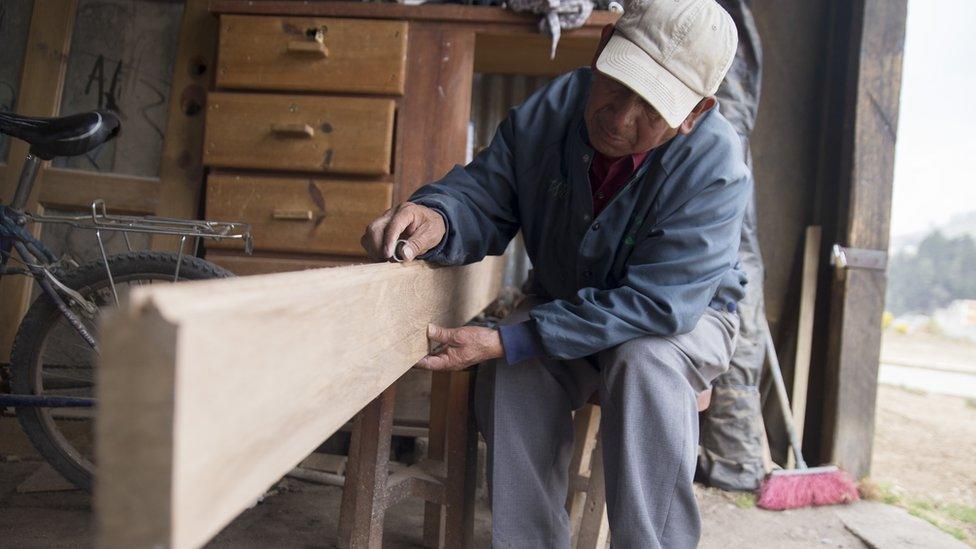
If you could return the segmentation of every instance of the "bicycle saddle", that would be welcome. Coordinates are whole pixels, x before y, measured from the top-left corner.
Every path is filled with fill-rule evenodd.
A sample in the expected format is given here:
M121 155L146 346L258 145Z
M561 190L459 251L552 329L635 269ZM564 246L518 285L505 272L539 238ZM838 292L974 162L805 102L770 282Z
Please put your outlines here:
M31 145L30 150L31 154L45 160L50 160L59 156L76 156L92 150L99 145L112 139L119 133L120 122L116 114L103 110L95 110L68 116L51 118L22 116L7 112L0 112L0 132L25 141Z

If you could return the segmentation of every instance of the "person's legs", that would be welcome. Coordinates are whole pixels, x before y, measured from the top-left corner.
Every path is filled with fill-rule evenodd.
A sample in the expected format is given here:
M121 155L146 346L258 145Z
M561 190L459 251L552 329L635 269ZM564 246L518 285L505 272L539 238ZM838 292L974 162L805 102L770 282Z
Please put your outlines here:
M727 369L733 349L738 320L735 314L715 311L709 308L692 332L673 337L646 337L635 339L599 354L599 363L602 374L600 393L602 412L601 430L612 546L624 548L673 548L696 547L700 536L700 519L692 485L698 439L697 394L709 387L712 380Z
M492 538L494 547L525 547L568 548L570 543L569 521L565 508L568 484L568 466L573 444L572 411L580 407L595 392L600 380L595 364L584 360L564 362L535 359L509 366L502 360L480 366L476 389L476 415L479 427L488 444L488 470L492 515ZM529 303L505 319L510 323L526 319Z

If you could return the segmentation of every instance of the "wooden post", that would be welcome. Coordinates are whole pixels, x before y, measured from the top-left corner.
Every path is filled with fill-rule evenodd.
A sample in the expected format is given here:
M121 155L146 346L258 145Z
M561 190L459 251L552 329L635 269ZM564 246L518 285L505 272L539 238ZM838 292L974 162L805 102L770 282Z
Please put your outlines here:
M841 219L840 244L852 248L886 251L888 246L892 184L907 0L859 0L852 3L855 52L850 74L853 105L849 104L845 132L854 132L846 152L847 172L841 175L847 180L846 217ZM886 281L885 271L865 269L840 269L833 283L832 294L823 446L830 460L859 478L869 473L873 441L882 316Z
M77 5L75 0L49 0L35 2L26 46L16 110L20 115L39 116L55 116L59 113L67 61ZM0 363L9 361L9 352L19 324L28 306L32 279L19 276L5 276L0 282ZM21 140L12 139L5 168L6 181L0 181L0 203L9 204L18 183L21 170L30 146ZM43 162L25 210L37 212L39 191L48 163Z
M217 39L217 18L208 12L208 0L186 0L180 30L180 37L171 88L160 169L158 197L156 216L196 219L203 183L203 123L207 90L215 68L215 51ZM179 238L158 236L153 239L153 248L175 251L179 248Z
M381 548L383 523L386 508L388 468L395 398L395 384L386 390L361 412L357 415L353 429L346 471L346 484L343 491L340 513L338 542L341 549L377 549Z

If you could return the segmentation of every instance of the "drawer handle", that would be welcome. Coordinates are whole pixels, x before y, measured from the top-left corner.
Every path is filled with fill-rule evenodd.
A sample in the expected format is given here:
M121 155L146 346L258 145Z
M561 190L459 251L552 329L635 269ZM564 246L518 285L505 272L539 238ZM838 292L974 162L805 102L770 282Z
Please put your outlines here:
M271 130L275 134L286 137L313 138L315 133L314 129L311 125L304 123L280 123L276 124L272 124Z
M317 41L296 40L288 42L287 49L288 52L300 54L306 54L317 57L326 58L329 56L329 49L324 43Z
M272 218L278 220L310 221L313 219L313 212L310 210L287 210L277 209L272 211Z

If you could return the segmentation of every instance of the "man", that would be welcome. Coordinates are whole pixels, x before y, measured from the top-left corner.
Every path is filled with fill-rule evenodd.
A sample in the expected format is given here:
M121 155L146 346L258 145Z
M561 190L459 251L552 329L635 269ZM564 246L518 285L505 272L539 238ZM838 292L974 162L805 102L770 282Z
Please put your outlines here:
M363 246L375 258L418 258L445 264L470 263L501 252L520 229L534 267L534 294L497 329L429 327L428 338L443 348L419 364L433 370L452 370L499 358L479 371L476 404L478 424L488 443L494 545L501 547L569 547L569 523L564 507L573 437L571 413L596 393L602 405L601 432L612 543L620 547L694 547L700 537L700 520L692 487L698 432L696 395L727 369L739 324L735 309L747 282L736 264L742 217L752 185L738 136L716 108L714 95L736 51L736 30L728 14L712 0L647 0L629 5L615 27L606 28L592 66L559 77L509 113L490 145L465 167L457 167L372 223L363 235Z

